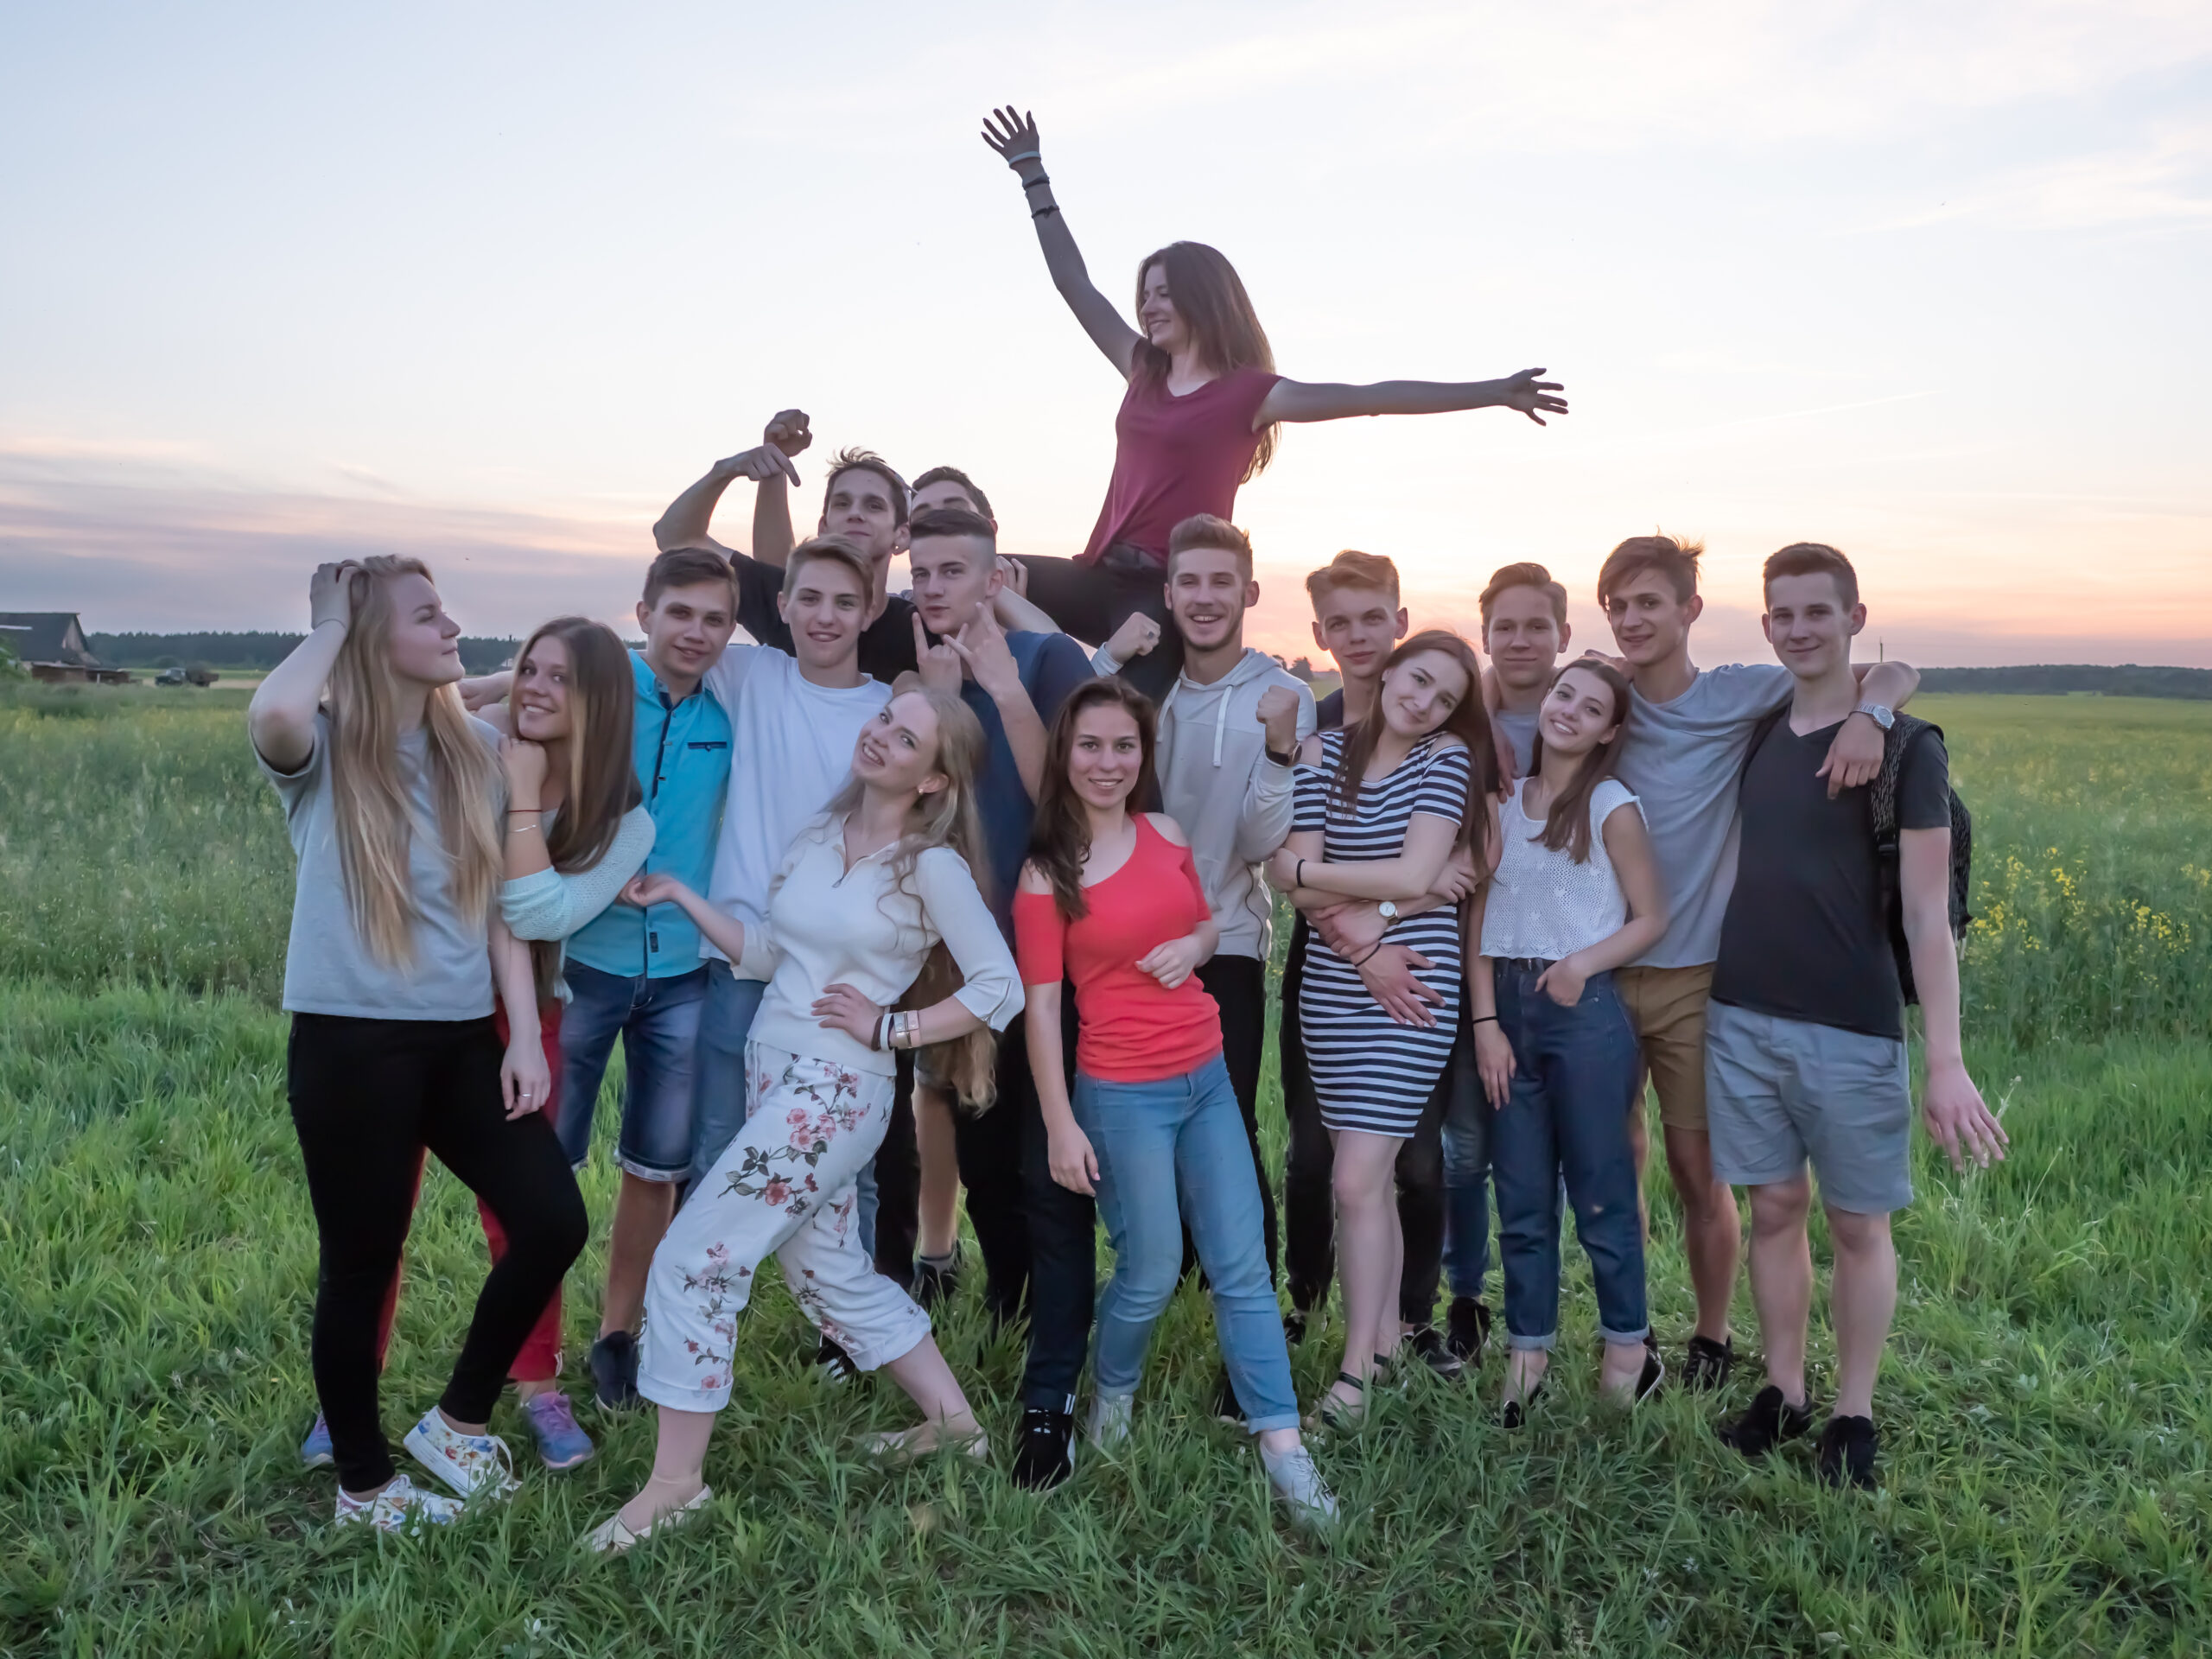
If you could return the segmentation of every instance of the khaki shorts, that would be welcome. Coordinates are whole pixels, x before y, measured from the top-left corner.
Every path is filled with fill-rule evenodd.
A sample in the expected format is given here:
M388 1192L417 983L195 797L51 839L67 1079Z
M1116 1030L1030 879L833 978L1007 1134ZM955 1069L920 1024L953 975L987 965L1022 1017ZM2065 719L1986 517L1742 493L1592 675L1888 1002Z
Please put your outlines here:
M1643 1067L1657 1093L1662 1127L1707 1133L1706 1082L1706 1019L1713 973L1712 963L1672 968L1630 966L1615 970L1615 986L1639 1039ZM1635 1097L1640 1105L1644 1093L1640 1078Z

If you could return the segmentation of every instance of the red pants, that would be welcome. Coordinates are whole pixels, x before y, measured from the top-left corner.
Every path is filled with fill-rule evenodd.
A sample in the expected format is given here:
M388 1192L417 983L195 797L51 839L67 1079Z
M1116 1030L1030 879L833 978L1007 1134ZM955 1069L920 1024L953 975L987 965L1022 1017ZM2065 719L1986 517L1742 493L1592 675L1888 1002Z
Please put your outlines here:
M509 1376L516 1382L548 1381L558 1372L562 1333L562 1302L557 1288L511 1366ZM552 1084L542 1111L550 1127L557 1123L558 1095L562 1068L559 1042L561 1005L553 1001L541 1012L541 1039ZM380 1370L389 1346L404 1270L404 1262L387 1290L379 1317L378 1355ZM506 1238L493 1212L480 1201L480 1217L492 1258L495 1262L505 1254ZM494 1006L495 1030L503 1044L510 1034L503 1006ZM416 1192L418 1199L426 1153L418 1150L416 1170Z

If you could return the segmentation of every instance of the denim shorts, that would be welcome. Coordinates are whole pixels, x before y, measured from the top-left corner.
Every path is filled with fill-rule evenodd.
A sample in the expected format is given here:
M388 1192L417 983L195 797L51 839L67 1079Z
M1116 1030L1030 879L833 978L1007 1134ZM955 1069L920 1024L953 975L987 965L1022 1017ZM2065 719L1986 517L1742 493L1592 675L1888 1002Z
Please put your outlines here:
M696 1049L707 988L706 969L659 978L610 975L571 960L563 970L571 997L563 1021L560 1139L572 1165L581 1167L590 1146L593 1117L601 1084L616 1038L623 1042L626 1077L617 1162L624 1171L648 1181L675 1182L683 1178L692 1160Z
M1732 1185L1776 1185L1799 1178L1809 1160L1824 1204L1846 1212L1874 1215L1904 1209L1913 1197L1910 1174L1912 1103L1905 1044L1899 1040L1777 1016L1715 1001L1707 1016L1707 1109L1713 1173Z

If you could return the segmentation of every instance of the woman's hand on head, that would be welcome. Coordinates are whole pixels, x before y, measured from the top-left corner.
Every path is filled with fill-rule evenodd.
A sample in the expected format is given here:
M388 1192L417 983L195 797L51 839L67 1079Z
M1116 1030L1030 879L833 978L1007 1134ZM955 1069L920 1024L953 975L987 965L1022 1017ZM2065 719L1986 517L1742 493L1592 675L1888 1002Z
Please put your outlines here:
M548 763L545 749L537 742L509 735L499 739L499 755L508 781L512 807L518 810L536 810L540 804L542 786L547 773Z
M354 561L320 563L312 575L310 585L310 632L330 620L350 626L351 615L350 579L361 567Z
M1041 172L1040 143L1038 127L1033 113L1018 114L1010 105L987 114L982 135L985 143L1010 166L1019 168L1026 162L1014 160L1027 152L1032 153L1027 159L1036 163Z
M811 1010L823 1028L839 1030L865 1045L873 1043L884 1011L848 984L838 982L825 987L823 995L815 1001Z
M1164 988L1173 990L1190 977L1198 963L1202 950L1201 942L1192 935L1160 943L1135 963L1139 970L1154 977Z

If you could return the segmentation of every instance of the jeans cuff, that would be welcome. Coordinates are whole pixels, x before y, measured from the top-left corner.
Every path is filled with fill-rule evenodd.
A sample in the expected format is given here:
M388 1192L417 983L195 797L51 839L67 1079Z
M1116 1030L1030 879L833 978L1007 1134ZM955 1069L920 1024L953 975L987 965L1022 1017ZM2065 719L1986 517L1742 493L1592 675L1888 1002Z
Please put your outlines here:
M1649 1332L1648 1323L1632 1332L1624 1332L1612 1331L1601 1325L1599 1328L1599 1338L1605 1343L1624 1344L1642 1344Z
M1556 1344L1556 1331L1538 1336L1530 1336L1509 1332L1507 1340L1510 1350L1550 1351Z
M618 1154L615 1161L621 1171L643 1181L656 1184L676 1184L686 1179L689 1165L672 1169L648 1166Z
M1248 1432L1253 1435L1284 1429L1295 1429L1301 1427L1299 1412L1293 1410L1287 1413L1270 1414L1258 1418L1247 1420Z

